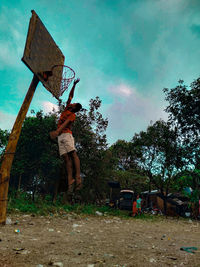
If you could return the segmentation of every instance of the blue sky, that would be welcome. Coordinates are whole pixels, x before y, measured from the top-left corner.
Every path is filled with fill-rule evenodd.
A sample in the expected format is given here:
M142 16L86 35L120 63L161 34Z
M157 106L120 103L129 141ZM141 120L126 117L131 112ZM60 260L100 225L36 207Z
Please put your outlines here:
M84 108L88 108L89 100L98 96L102 99L101 113L110 120L107 132L108 141L111 144L119 139L130 140L134 134L146 129L150 122L162 118L166 120L167 116L163 110L166 105L162 91L164 87L172 88L176 86L179 79L183 79L187 85L200 76L200 0L194 0L66 0L36 0L32 1L22 0L0 0L0 7L0 129L11 129L29 86L33 76L32 72L23 64L21 60L23 53L32 9L34 9L62 51L65 56L65 64L73 68L81 80L75 93L74 101L82 103ZM29 109L49 111L56 105L57 101L43 86L39 84ZM61 99L66 100L69 92L65 92Z

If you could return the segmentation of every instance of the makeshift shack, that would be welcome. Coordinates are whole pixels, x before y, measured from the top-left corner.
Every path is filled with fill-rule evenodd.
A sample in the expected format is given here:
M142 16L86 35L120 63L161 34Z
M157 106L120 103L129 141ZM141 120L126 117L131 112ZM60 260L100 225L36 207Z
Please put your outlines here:
M175 193L173 194L171 193L167 195L167 214L165 215L172 216L178 216L189 217L191 213L191 211L189 207L189 203L188 198L184 196L179 193ZM160 192L157 190L153 190L155 191L148 192L148 191L141 193L143 201L143 206L142 204L143 209L147 209L151 210L156 209L161 210L162 213L164 213L164 199Z
M109 206L112 207L113 207L117 208L118 206L120 191L121 190L120 183L116 181L109 181L108 184L110 188Z

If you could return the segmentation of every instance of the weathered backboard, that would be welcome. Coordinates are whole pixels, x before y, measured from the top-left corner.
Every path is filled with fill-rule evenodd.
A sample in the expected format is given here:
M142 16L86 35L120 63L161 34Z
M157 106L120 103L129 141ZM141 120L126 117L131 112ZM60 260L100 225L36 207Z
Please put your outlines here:
M32 10L32 16L30 20L29 26L24 53L22 60L28 67L39 79L43 84L45 88L49 91L58 99L62 93L60 89L62 74L62 69L59 68L58 73L56 73L56 80L53 75L47 80L45 80L42 74L47 71L51 71L52 67L56 65L64 65L65 58L61 51L47 30L34 10Z

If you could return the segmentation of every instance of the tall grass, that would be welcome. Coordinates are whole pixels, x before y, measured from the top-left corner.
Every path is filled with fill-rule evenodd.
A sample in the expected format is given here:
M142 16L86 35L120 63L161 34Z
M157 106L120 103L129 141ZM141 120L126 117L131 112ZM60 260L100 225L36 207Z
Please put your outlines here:
M16 194L16 192L11 192L9 195L8 207L7 209L8 213L27 213L37 215L61 215L65 213L70 213L72 212L77 214L88 215L111 216L117 216L122 217L127 219L133 217L130 217L130 211L125 211L117 209L112 208L108 206L99 206L92 204L68 204L64 203L62 195L58 196L57 200L54 203L51 196L47 195L43 198L39 197L35 197L35 199L33 202L31 195L27 193L23 192ZM136 218L147 219L154 219L155 216L144 214Z

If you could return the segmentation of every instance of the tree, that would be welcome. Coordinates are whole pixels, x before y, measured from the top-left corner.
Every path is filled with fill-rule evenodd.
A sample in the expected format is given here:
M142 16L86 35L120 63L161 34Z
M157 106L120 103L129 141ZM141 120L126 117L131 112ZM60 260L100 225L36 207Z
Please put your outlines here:
M119 140L109 148L112 153L113 157L115 157L116 161L116 169L123 170L128 170L133 167L133 162L131 156L132 155L131 150L130 142L128 142L123 140Z
M184 84L183 80L179 80L179 85L174 88L170 89L165 88L164 91L166 98L165 98L169 103L166 110L169 114L169 121L174 128L176 129L179 140L180 145L185 149L185 163L189 166L193 165L194 167L198 169L200 165L200 150L199 146L200 136L200 77L190 85L190 89Z
M195 169L193 170L186 170L177 174L175 178L174 184L173 186L176 191L180 192L187 197L190 201L191 206L195 207L194 208L193 210L193 214L196 218L199 214L198 209L199 209L200 189L200 170Z
M6 130L1 130L0 128L0 166L1 166L3 159L6 147L8 142L9 136L9 132Z
M181 191L185 194L190 198L192 202L197 203L200 197L200 170L194 169L196 170L189 171L187 170L178 174L176 177L176 180L174 184L174 188L179 191ZM192 188L192 193L186 193L188 192L184 190L187 188L189 188L187 187Z
M193 202L197 202L199 198L200 184L199 180L200 158L200 149L199 145L200 141L200 78L199 78L192 82L189 89L184 83L182 79L179 81L179 85L174 88L170 89L165 88L164 91L166 98L165 98L169 103L166 110L169 114L169 123L176 129L178 138L177 138L179 145L182 149L182 160L184 161L185 165L184 171L179 173L176 177L174 185L175 189L180 191L186 187L190 187L193 189L193 193L189 196Z
M128 170L113 170L111 176L113 181L118 181L120 184L121 189L128 189L132 190L136 193L141 193L142 191L146 191L148 187L147 181L148 179L145 175L141 173L136 170L132 169Z
M9 132L6 130L4 130L0 129L0 157L2 156L4 152L7 145L9 136Z
M123 188L128 188L133 190L137 192L140 192L147 189L147 180L145 176L141 173L141 169L138 166L135 161L135 154L133 150L132 149L132 143L124 140L119 140L108 149L111 151L113 159L113 170L111 176L114 181L118 181L120 184L122 189Z
M170 125L162 120L159 120L152 125L147 128L146 132L143 131L133 137L132 142L132 148L135 152L137 165L142 169L149 179L149 191L151 191L151 185L153 185L160 190L162 197L164 200L164 208L166 214L166 196L168 195L173 179L174 175L178 172L178 170L183 168L183 163L181 159L181 148L177 144L177 139L176 130L170 129Z
M22 187L26 191L33 191L33 198L36 191L40 192L40 190L45 188L48 192L53 185L58 177L60 165L61 163L58 157L58 150L57 145L51 142L49 138L49 133L54 126L56 125L55 116L51 114L49 115L44 115L42 111L36 113L36 116L31 116L26 118L23 125L16 152L12 168L11 175L11 186L17 188Z
M98 110L101 106L101 101L98 96L94 99L90 99L89 110L84 110L78 114L73 129L73 133L75 137L77 150L78 152L81 164L81 172L85 175L83 193L83 197L86 201L99 199L100 200L104 194L106 190L107 173L108 173L111 160L109 153L107 153L107 143L106 136L105 132L108 124L108 120L103 118L101 114Z

